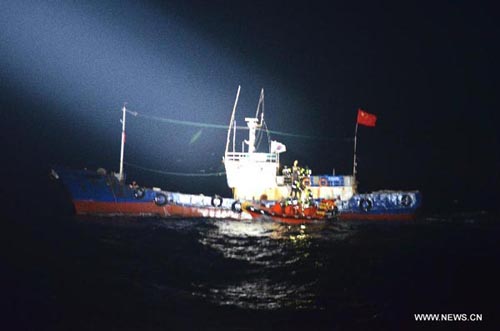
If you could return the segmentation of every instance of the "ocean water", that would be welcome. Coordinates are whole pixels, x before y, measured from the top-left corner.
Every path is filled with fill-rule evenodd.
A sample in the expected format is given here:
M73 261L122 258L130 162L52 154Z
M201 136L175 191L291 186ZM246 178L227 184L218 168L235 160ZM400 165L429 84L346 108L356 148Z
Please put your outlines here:
M19 330L222 330L290 329L325 330L419 329L438 323L453 323L454 328L497 327L500 291L499 246L500 224L498 219L485 212L420 217L416 222L336 222L322 225L292 226L266 222L241 222L225 220L190 219L168 220L157 218L109 218L75 217L68 210L44 207L39 214L17 214L17 219L7 231L13 234L3 242L7 244L2 274L5 321ZM415 322L414 313L479 313L484 317L481 322Z

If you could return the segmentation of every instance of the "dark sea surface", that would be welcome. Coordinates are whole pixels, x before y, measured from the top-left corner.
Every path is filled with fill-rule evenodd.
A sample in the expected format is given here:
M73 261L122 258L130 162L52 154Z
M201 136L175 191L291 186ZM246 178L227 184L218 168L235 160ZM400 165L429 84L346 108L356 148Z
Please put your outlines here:
M443 215L421 215L416 222L337 222L321 225L291 226L265 222L245 222L201 219L119 218L76 217L62 200L45 197L27 207L21 200L14 207L18 212L9 214L4 232L1 274L3 305L3 330L26 330L282 330L400 330L449 327L456 329L498 329L500 309L500 219L488 212L450 213ZM483 322L414 322L414 313L480 313Z

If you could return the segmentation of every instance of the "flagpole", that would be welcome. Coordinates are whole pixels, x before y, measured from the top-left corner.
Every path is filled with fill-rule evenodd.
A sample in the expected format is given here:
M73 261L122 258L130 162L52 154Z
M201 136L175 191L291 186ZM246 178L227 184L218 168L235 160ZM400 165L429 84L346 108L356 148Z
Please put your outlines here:
M354 142L354 148L353 165L353 175L355 181L356 173L356 168L357 164L356 159L357 141L358 122L359 121L356 121L355 131Z

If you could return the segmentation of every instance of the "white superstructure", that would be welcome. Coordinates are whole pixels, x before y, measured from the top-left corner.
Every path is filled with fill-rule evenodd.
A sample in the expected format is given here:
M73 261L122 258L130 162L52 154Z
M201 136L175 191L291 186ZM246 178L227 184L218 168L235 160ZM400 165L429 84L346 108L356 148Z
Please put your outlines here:
M224 162L226 173L228 186L233 190L234 199L249 200L261 199L262 195L267 194L269 199L274 199L275 195L269 196L270 191L274 190L277 186L277 176L279 168L279 151L275 151L271 153L256 152L256 131L262 127L264 118L264 109L263 105L264 97L264 92L262 89L255 117L247 117L245 120L248 130L248 139L245 140L241 152L235 151L236 123L234 119L240 88L238 88L238 92L232 114L228 132L228 138L224 158ZM229 151L231 131L233 130L233 150ZM245 151L245 145L247 150Z
M291 183L285 183L285 177L279 175L280 165L280 153L286 152L286 145L276 141L270 141L269 153L257 152L256 141L256 132L264 127L264 92L262 88L255 117L245 117L246 127L236 127L235 114L240 90L239 86L228 130L226 148L223 160L225 167L228 186L233 190L233 199L246 200L278 200L291 196ZM311 191L315 199L322 198L348 200L355 192L355 186L352 176L313 176L308 179L307 188ZM248 139L244 140L240 152L235 151L236 128L243 129L248 129ZM231 131L233 135L231 145Z

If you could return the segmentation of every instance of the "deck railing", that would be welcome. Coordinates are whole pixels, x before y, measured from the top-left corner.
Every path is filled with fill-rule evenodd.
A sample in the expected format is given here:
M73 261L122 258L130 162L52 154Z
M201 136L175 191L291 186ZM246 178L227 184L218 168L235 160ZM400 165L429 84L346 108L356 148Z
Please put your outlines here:
M229 152L225 154L225 160L228 161L249 161L253 162L274 163L279 163L278 154L272 153L249 153L233 152Z

